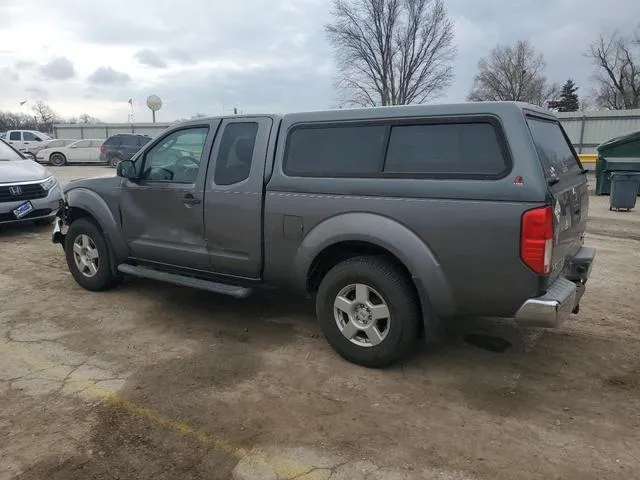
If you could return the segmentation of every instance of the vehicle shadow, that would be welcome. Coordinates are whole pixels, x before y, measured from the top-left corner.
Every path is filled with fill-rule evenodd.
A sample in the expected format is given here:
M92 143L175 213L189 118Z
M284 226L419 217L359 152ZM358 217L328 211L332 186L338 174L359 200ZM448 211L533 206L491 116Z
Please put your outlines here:
M251 297L241 300L226 296L150 280L128 277L119 290L135 289L137 295L160 302L162 311L179 311L181 321L187 321L193 325L227 324L231 319L234 325L245 328L261 326L264 322L285 325L294 330L315 336L322 334L315 315L315 306L313 300L300 297L285 291L275 290L256 290ZM517 355L525 353L533 348L537 340L544 332L540 329L525 329L517 327L513 321L508 319L476 318L457 318L444 322L440 335L434 342L426 342L421 337L414 352L404 361L403 365L418 363L453 348L463 347L493 354Z
M28 236L30 237L39 236L51 230L53 223L53 219L49 220L36 222L34 221L28 221L20 223L14 223L0 224L0 238L13 238L23 236Z

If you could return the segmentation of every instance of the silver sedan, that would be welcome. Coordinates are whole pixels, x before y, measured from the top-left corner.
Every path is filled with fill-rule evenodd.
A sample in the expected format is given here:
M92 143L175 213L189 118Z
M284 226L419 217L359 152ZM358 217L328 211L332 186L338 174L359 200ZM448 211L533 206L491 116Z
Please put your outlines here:
M62 190L55 176L45 168L37 163L24 157L4 141L0 140L0 224L30 221L51 221L63 204L62 195Z

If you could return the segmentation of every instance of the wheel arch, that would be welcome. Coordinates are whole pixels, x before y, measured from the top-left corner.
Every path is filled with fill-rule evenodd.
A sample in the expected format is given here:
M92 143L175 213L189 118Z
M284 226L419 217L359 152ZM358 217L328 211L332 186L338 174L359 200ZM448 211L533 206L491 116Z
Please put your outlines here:
M307 293L313 293L323 276L333 266L344 259L365 254L384 255L408 273L418 293L423 313L431 311L435 316L452 316L456 310L452 292L443 271L431 249L413 232L405 226L387 217L369 213L348 213L325 220L313 228L305 237L297 252L294 270L298 285L304 285Z
M62 152L58 151L51 151L53 152L49 153L49 160L48 158L49 163L51 162L51 158L55 155L61 155L65 160L65 164L68 160L68 159L66 155Z
M316 255L308 269L306 289L310 293L316 293L319 285L326 273L339 263L351 258L368 255L375 256L383 256L400 268L410 279L411 273L404 263L395 255L387 249L369 241L355 240L344 240L330 245L325 248Z
M67 209L65 216L66 221L70 224L75 220L79 218L89 218L98 226L103 233L113 255L113 265L116 266L128 256L128 248L120 228L119 221L115 217L108 205L99 195L92 191L84 188L72 189L65 193L66 197Z

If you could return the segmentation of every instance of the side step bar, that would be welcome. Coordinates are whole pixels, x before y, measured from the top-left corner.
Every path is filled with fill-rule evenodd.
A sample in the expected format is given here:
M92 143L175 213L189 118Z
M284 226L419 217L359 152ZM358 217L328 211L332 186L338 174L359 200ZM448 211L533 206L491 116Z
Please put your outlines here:
M117 269L121 273L138 277L151 279L212 292L237 298L242 299L249 297L253 289L224 284L182 275L164 272L141 266L137 266L128 264L120 264Z

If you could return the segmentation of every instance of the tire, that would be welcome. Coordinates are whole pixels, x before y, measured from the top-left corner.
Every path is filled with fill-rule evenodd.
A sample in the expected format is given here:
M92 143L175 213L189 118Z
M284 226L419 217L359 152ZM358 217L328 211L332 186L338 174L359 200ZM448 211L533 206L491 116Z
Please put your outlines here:
M76 282L82 287L91 291L102 291L110 288L118 282L119 278L112 275L107 244L101 231L93 222L85 218L80 218L71 224L65 238L64 250L68 267ZM93 264L93 268L89 268L89 263ZM97 254L97 259L92 257Z
M321 327L328 342L342 357L353 363L368 367L377 368L388 366L399 360L410 352L417 338L418 328L421 319L417 296L414 286L404 273L392 263L380 257L370 256L363 256L349 259L333 267L321 281L316 298L316 311Z
M65 156L63 154L59 153L55 153L50 156L50 163L55 166L63 166L66 164L67 160Z
M119 156L115 155L110 158L108 162L109 166L113 168L116 168L117 166L122 160Z

